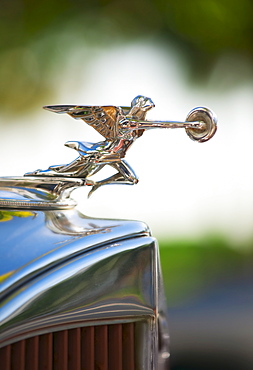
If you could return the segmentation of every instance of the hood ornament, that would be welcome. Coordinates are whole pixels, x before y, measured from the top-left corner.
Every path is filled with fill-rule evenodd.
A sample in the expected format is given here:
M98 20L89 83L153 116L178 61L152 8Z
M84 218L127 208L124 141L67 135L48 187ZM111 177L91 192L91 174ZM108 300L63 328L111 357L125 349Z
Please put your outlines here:
M131 107L101 106L80 106L66 105L46 106L43 108L56 113L66 113L76 119L81 119L101 134L106 140L95 143L81 141L69 141L65 143L66 146L76 150L79 155L75 160L68 164L51 166L45 170L37 170L24 175L28 177L35 177L39 176L53 180L58 181L57 191L59 192L62 185L64 190L73 186L72 190L78 186L84 185L91 186L89 196L102 185L111 184L128 184L132 185L137 183L138 179L134 171L128 163L124 159L128 149L146 130L158 128L185 128L186 132L191 139L200 142L204 142L212 138L216 131L217 127L217 120L215 114L207 108L202 107L194 108L187 116L185 122L165 121L150 121L146 120L146 113L155 106L153 102L150 98L142 96L138 96L132 100ZM107 165L113 167L117 172L113 175L100 181L94 181L89 178Z

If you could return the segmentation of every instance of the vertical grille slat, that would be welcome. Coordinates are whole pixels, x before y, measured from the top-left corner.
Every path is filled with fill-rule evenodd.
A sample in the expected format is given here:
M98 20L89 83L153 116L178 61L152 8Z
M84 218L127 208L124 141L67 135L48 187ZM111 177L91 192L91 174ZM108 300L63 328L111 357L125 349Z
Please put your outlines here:
M134 350L135 346L135 323L125 323L123 324L115 324L91 326L58 331L27 338L6 346L0 349L0 370L79 370L83 369L88 370L135 370L135 354Z
M94 343L94 331L95 333L94 326L93 326L89 327L85 327L81 329L81 363L82 369L93 370L94 370L94 364L95 366L94 357L95 350Z
M123 343L123 370L134 370L135 368L135 364L134 343L134 324L132 323L127 323L129 324L124 324L124 328L122 337Z
M97 326L95 329L95 369L99 369L108 370L108 326L106 325L100 325L102 326Z
M47 334L41 335L39 339L39 369L42 370L53 370L53 336L52 332Z
M64 331L55 332L53 336L53 356L54 370L68 370L68 331L66 330L62 330Z
M122 370L122 340L122 324L117 324L109 326L108 337L108 355L109 369L112 370Z
M69 338L68 357L68 368L70 369L81 370L81 329L79 328L75 328L77 329L73 329L69 330Z
M40 370L39 369L39 336L35 336L35 337L28 338L26 341L26 346L25 351L26 349L25 356L25 361L26 369Z
M11 369L14 370L25 370L25 340L22 340L18 342L13 344L11 350Z
M6 347L0 349L0 361L1 367L2 365L4 369L6 368L7 370L10 369L11 363L11 345L7 345Z

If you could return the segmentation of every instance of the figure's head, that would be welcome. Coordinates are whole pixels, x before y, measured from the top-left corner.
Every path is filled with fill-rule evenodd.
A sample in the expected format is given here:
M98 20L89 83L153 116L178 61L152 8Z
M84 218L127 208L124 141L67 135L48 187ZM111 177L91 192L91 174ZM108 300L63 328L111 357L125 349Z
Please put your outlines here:
M155 105L151 99L147 97L139 95L140 96L135 97L131 103L131 107L134 108L135 108L138 110L140 109L141 111L146 112L154 107L155 107Z

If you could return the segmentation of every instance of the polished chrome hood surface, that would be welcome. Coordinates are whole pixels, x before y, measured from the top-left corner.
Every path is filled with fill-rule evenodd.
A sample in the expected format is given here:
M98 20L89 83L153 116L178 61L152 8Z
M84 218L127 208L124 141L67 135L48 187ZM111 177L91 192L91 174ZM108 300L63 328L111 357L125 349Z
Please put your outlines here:
M24 186L21 180L21 186L12 187L8 184L9 178L4 183L0 181L0 215L1 255L0 273L2 294L8 293L18 285L22 284L31 278L43 271L82 253L100 246L115 243L121 240L136 237L134 236L150 235L148 228L143 222L133 221L108 220L96 218L92 218L85 216L72 207L72 209L59 209L55 206L44 209L37 205L37 200L40 196L40 202L47 204L48 199L44 197L43 191L37 191L37 195L34 189L25 188L21 191L16 189ZM22 208L22 202L31 199L36 202L28 208ZM10 203L16 204L17 200L21 205L11 208ZM6 208L4 202L9 202Z

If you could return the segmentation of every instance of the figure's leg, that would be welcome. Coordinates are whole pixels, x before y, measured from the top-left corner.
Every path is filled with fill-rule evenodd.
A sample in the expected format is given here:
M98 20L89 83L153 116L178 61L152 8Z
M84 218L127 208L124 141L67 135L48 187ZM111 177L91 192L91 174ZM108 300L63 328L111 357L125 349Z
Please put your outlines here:
M54 171L58 173L62 173L73 172L77 171L84 163L84 161L82 161L82 157L79 156L79 157L74 160L68 164L57 166L50 166L49 169L50 170Z
M123 184L132 185L138 183L138 179L134 171L131 167L125 160L121 160L121 162L117 162L110 165L118 171L117 173L109 177L108 178L94 183L90 192L88 196L89 196L96 190L101 186L109 184Z
M26 174L26 176L48 176L71 177L76 177L85 178L89 175L94 173L98 171L100 166L98 164L94 164L91 160L90 162L84 157L80 156L68 164L51 166L46 170L37 170Z
M138 178L131 166L123 159L122 158L121 162L115 163L111 166L114 167L117 171L118 169L118 175L120 175L116 181L118 183L130 184L131 185L138 183Z

